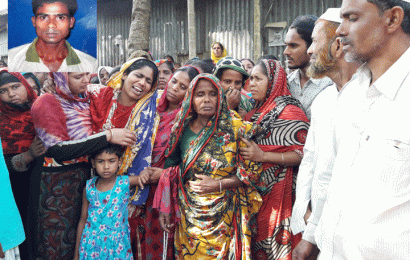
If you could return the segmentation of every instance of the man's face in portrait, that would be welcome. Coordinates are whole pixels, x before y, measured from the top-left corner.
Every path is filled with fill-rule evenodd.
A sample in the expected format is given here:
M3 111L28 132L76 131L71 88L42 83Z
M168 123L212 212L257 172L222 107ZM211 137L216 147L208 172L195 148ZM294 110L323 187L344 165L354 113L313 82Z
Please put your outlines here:
M75 21L75 17L70 17L69 11L66 5L60 2L56 2L52 3L45 3L40 7L37 10L35 17L32 17L32 22L39 40L49 44L57 44L66 39L74 25Z

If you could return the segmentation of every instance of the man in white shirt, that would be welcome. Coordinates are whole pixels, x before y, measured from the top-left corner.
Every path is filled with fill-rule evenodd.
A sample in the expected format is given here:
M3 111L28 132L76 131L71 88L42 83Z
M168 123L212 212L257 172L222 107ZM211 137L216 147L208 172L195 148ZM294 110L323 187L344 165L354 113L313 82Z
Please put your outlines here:
M406 117L410 107L410 0L403 1L381 0L343 0L341 10L342 22L337 31L344 46L345 58L350 61L361 61L366 63L358 71L353 81L345 88L337 104L335 115L335 144L337 148L337 154L328 191L328 196L314 237L321 251L320 259L409 259L410 253L410 124Z
M310 56L310 65L306 73L312 78L322 78L327 75L335 84L328 87L318 94L311 107L312 115L311 123L304 149L304 157L300 166L297 180L296 201L293 210L291 224L292 232L296 234L303 231L302 239L293 252L292 256L294 260L316 259L319 252L314 236L315 230L321 215L327 192L327 186L331 179L331 173L335 156L335 150L333 146L333 128L332 119L339 92L356 71L360 64L345 62L343 48L340 39L336 39L336 31L341 22L339 8L330 8L316 21L312 36L313 42L307 51ZM304 223L307 218L307 224Z
M74 15L77 9L77 4L76 0L32 0L34 16L32 20L33 25L36 30L37 37L33 42L19 46L9 50L9 71L26 72L95 72L97 69L97 62L95 58L87 54L73 48L66 40L69 36L72 28L74 27L75 21Z
M311 36L317 17L310 15L296 17L290 27L285 38L286 47L283 54L286 56L286 61L288 69L294 69L294 71L288 75L288 84L289 90L294 98L298 99L301 103L309 120L311 117L311 105L316 96L324 89L333 83L329 78L325 77L321 79L311 79L306 73L309 63L310 58L307 51L312 42Z

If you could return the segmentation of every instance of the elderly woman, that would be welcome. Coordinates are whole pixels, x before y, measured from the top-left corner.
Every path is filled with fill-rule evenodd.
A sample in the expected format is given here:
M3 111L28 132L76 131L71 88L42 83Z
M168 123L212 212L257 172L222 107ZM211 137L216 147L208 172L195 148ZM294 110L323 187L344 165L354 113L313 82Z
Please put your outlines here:
M90 98L87 92L87 87L89 80L89 73L51 73L56 89L56 94L47 93L41 96L33 103L31 113L36 131L47 150L44 158L31 179L32 202L30 204L30 232L36 239L30 243L32 252L30 256L34 258L39 257L43 259L72 259L74 255L76 230L81 213L82 193L86 181L90 176L91 167L88 162L87 155L111 143L123 145L132 145L136 140L134 132L124 129L107 130L98 134L93 134L90 110Z
M278 61L270 60L262 60L253 68L250 79L250 87L252 95L256 102L254 109L245 116L245 120L255 123L263 129L264 134L254 142L245 140L246 147L240 147L240 152L244 159L255 161L263 164L262 180L267 184L268 190L259 190L264 201L258 216L258 230L256 238L252 243L252 251L253 259L291 259L291 249L295 247L301 238L293 236L290 227L292 208L295 198L295 183L298 165L300 164L303 153L303 149L309 125L308 120L298 101L291 96L286 83L286 73Z
M175 254L177 259L250 259L251 231L251 224L262 202L254 186L258 185L263 186L259 181L259 176L261 169L258 164L242 159L238 152L241 145L240 136L252 137L255 132L253 125L245 122L233 111L228 109L227 103L222 88L215 77L209 74L200 74L192 81L171 134L165 167L170 166L161 177L154 202L154 206L160 210L160 223L164 230L170 233L175 223ZM168 213L172 213L173 223Z

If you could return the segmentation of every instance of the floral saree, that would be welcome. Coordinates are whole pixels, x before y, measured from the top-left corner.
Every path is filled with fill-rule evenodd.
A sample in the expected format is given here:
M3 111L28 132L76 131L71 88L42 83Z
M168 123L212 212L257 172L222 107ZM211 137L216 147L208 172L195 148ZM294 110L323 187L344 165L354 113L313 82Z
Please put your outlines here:
M182 159L180 164L165 171L160 181L154 201L154 207L165 213L174 212L179 220L175 232L175 253L177 259L251 259L251 247L252 226L255 231L255 217L262 203L261 197L256 190L257 186L263 189L264 184L258 181L261 171L260 164L244 160L239 154L239 147L246 144L241 142L239 137L252 138L257 132L253 124L244 122L235 112L229 110L222 89L219 84L217 78L209 74L200 74L191 83L170 137L169 147L166 152L168 156L178 149L184 132L193 118L195 113L192 107L193 94L199 80L209 80L217 89L219 94L217 113L189 144L187 150L182 153L187 155ZM196 179L195 174L203 174L217 180L235 175L242 181L242 186L201 195L194 192L189 186L188 182ZM178 193L170 192L172 189Z

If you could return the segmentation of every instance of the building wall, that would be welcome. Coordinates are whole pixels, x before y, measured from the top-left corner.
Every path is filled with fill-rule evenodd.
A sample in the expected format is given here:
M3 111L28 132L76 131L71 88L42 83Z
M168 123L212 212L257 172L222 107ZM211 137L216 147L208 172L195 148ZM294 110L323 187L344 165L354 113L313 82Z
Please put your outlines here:
M262 19L262 34L263 54L272 54L282 61L284 60L283 52L286 46L270 47L268 45L268 29L264 29L267 22L268 23L287 21L287 26L283 32L286 33L293 20L300 15L312 14L313 15L319 16L325 12L328 8L341 6L342 0L291 0L293 1L285 0L262 0L262 11L261 15ZM266 17L266 23L263 23ZM271 10L268 14L268 12L271 7Z
M8 32L6 28L5 30L1 31L0 34L0 60L1 60L5 59L8 55Z
M201 58L210 58L210 50L213 42L218 41L222 43L228 51L228 55L239 58L251 57L253 46L253 0L217 0L199 1L195 1L196 19L197 56ZM185 62L188 58L187 6L186 1L182 0L171 1L167 0L160 0L156 1L152 1L151 34L150 45L154 57L159 58L167 54L172 55L179 62Z
M7 10L3 10L1 11L0 12L0 60L6 61L7 63L8 51L8 25L7 27L8 21L8 12Z
M238 58L251 58L255 60L260 57L253 57L253 0L195 0L196 19L197 55L201 58L210 58L211 44L216 41L220 42L227 48L228 55ZM184 63L188 58L188 35L187 4L186 0L152 0L152 10L150 34L150 49L154 58L161 58L167 54L172 55L176 61ZM97 53L100 65L115 66L124 62L131 20L132 0L98 0L98 42ZM261 0L262 46L263 54L273 54L283 61L284 46L269 47L268 38L269 29L265 28L265 24L286 21L288 26L282 31L285 35L292 21L298 16L304 14L313 14L319 16L329 7L340 7L343 0ZM115 36L122 35L122 42L115 41ZM121 56L121 48L124 54Z
M131 22L132 0L98 0L97 5L97 21L98 25L97 34L97 56L99 65L111 66L114 67L122 64L125 62L127 50L127 44Z

